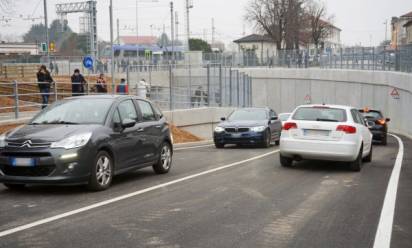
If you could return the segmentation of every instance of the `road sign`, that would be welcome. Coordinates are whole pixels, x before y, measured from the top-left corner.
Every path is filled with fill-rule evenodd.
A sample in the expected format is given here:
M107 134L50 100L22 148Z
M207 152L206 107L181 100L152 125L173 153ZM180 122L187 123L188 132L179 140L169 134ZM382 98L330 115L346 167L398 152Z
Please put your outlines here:
M48 51L47 44L45 43L41 43L41 52L47 53L46 52Z
M312 102L311 97L309 94L307 94L304 99L304 100L306 104L310 104Z
M85 56L83 59L83 66L88 69L92 69L93 67L93 58L90 56Z
M393 99L400 99L400 95L398 90L396 89L398 88L393 88L393 89L390 94L391 95Z

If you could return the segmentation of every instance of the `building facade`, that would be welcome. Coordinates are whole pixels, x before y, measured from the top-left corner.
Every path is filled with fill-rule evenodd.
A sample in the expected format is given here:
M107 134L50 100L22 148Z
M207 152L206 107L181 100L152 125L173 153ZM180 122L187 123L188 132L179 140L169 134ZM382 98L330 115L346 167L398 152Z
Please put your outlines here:
M400 46L408 44L407 40L408 36L407 35L407 30L410 26L411 25L407 25L411 20L412 22L412 11L399 17L392 17L391 24L391 44L390 44L392 49L396 49Z

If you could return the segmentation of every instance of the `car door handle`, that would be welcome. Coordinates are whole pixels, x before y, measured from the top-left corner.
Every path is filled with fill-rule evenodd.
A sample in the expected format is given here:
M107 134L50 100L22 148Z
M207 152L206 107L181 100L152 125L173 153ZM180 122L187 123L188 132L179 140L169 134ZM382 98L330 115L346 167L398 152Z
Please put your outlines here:
M137 132L144 132L144 128L139 128L138 127Z
M156 125L158 126L154 126L159 129L163 127L160 125Z

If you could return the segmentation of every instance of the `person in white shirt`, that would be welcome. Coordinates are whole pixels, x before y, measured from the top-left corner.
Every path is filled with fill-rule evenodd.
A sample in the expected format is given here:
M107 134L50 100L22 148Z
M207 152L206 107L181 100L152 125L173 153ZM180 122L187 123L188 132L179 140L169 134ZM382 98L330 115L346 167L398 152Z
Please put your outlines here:
M136 90L137 96L141 97L142 98L146 98L147 96L149 85L145 80L146 79L141 79L140 82L137 83L135 88Z

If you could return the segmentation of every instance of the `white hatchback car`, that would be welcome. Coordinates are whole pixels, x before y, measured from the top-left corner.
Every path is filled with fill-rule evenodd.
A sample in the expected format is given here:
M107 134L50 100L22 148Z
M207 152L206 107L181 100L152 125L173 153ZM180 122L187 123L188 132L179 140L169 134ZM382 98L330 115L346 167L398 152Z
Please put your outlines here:
M360 171L362 162L370 162L372 159L372 135L364 119L357 109L348 106L328 105L303 105L296 108L287 122L284 123L280 141L280 161L282 166L291 166L294 160L316 160L339 161L348 162L352 170L356 171Z

